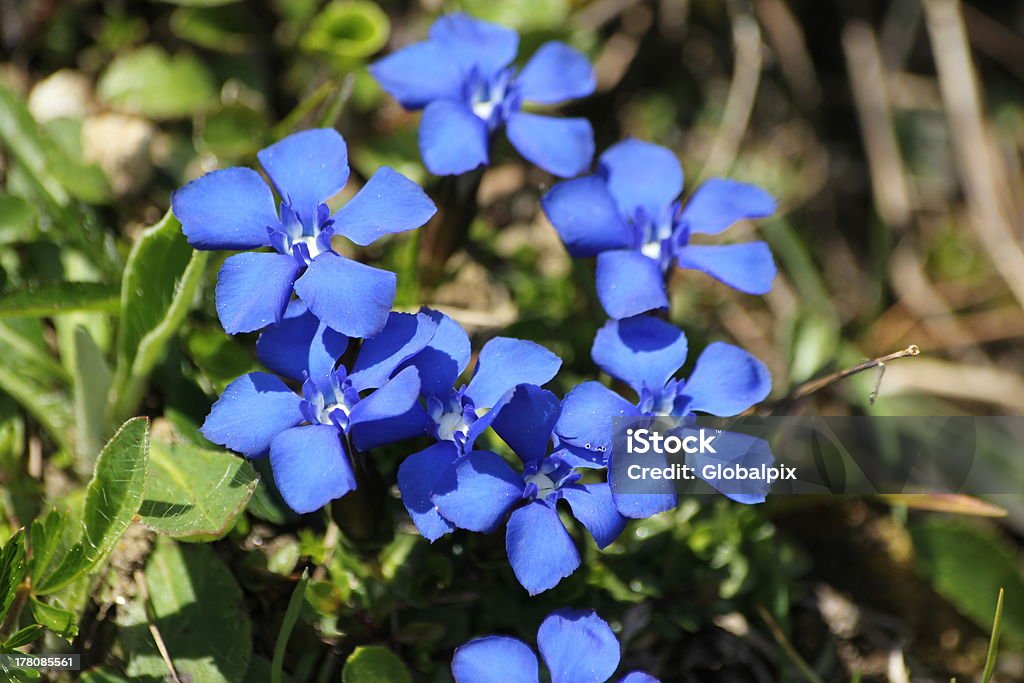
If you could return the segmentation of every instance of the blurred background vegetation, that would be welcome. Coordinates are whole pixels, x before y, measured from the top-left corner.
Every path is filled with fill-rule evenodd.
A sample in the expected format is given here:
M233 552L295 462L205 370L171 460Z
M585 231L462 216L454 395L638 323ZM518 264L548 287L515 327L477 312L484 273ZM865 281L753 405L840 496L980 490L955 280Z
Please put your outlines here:
M423 183L436 198L442 188L417 161L416 119L381 92L364 69L369 60L422 38L437 13L460 9L520 30L524 57L548 38L563 39L587 53L596 65L598 93L567 110L593 121L599 151L628 135L672 147L686 168L688 191L709 175L726 175L762 184L782 201L777 217L729 232L739 241L756 230L772 247L782 272L768 297L748 297L691 272L673 280L671 319L686 329L692 350L721 338L748 348L773 370L774 393L763 412L902 415L1020 414L1024 406L1024 3L1008 0L652 0L480 0L371 3L363 0L0 0L0 292L0 443L0 542L52 505L73 512L110 427L89 432L90 402L79 394L89 372L118 354L116 314L124 261L143 228L161 220L173 189L210 169L255 162L255 150L298 128L334 125L345 135L357 182L385 163ZM352 651L371 657L383 645L406 662L415 680L445 681L452 648L476 635L501 632L531 640L541 619L556 606L594 607L617 628L627 664L673 682L980 680L998 589L1007 588L997 681L1024 681L1024 493L988 501L1009 514L968 501L927 501L938 512L915 509L902 500L779 498L752 509L710 499L685 500L676 512L636 523L604 554L585 543L585 566L552 592L528 601L506 566L502 538L454 534L427 548L393 496L376 529L345 529L344 500L328 514L294 518L264 482L213 544L178 543L133 524L119 543L99 582L48 603L76 616L63 632L41 606L34 618L49 627L36 652L81 652L91 680L269 681L284 622L280 667L291 681L335 681ZM447 263L442 280L419 284L416 237L398 234L356 254L399 273L399 308L428 305L450 312L481 342L498 333L539 341L564 358L559 393L596 374L588 346L604 319L592 289L592 264L570 261L537 203L553 179L502 147L483 177L469 240ZM137 413L154 417L154 439L185 449L204 446L196 430L220 389L256 366L252 335L229 339L212 311L216 256L206 266L201 298L157 362ZM876 373L864 373L795 401L796 388L809 380L915 343L923 355L890 364L872 405ZM84 282L93 310L51 314L61 303L31 298L57 281ZM305 567L312 571L304 599L285 617L289 599ZM385 484L391 483L405 445L381 457ZM153 641L160 633L175 669L171 674Z

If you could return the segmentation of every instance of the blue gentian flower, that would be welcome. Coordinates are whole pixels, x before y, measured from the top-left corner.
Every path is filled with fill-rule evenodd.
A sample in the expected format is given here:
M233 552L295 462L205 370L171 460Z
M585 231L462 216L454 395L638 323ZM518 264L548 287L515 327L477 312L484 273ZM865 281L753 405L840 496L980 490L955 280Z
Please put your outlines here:
M363 451L414 435L420 426L402 421L419 397L420 379L414 366L395 372L398 367L427 344L437 328L434 320L423 314L391 313L381 333L363 342L352 368L335 365L348 346L348 339L314 317L301 301L292 301L282 322L264 330L257 343L258 356L272 370L291 379L302 381L302 396L298 395L277 376L261 372L248 373L232 382L214 405L201 430L207 438L253 459L269 454L274 480L286 503L298 513L309 513L356 488L356 481L350 461L351 447Z
M203 250L246 250L271 247L273 251L250 251L228 257L220 272L216 289L216 306L223 328L230 334L254 331L281 320L294 292L317 317L344 335L367 338L379 332L387 320L396 289L396 275L343 257L332 249L331 240L336 234L364 247L383 235L419 228L435 213L435 206L418 185L389 168L381 168L347 204L332 215L325 202L344 187L349 176L346 143L334 129L316 129L294 133L257 154L281 201L277 206L270 188L255 170L242 167L213 171L185 185L172 195L172 207L192 247Z
M566 500L575 517L586 527L601 549L606 547L621 533L626 521L613 504L610 486L606 483L580 484L581 476L558 450L547 456L553 428L559 414L559 401L551 392L532 385L520 385L490 425L522 461L522 471L514 470L499 454L483 450L472 450L458 457L438 478L431 499L441 517L459 528L486 533L494 532L507 519L506 548L510 564L520 584L532 595L548 590L575 571L580 564L580 556L573 540L561 521L556 505L559 500Z
M581 118L557 118L522 112L523 102L551 105L592 94L596 85L591 65L581 53L560 42L546 42L519 72L511 64L518 50L518 36L513 30L459 14L440 17L431 27L428 40L399 50L369 67L377 81L408 110L423 110L419 142L423 162L434 175L455 175L488 164L490 144L497 129L505 127L509 141L527 160L559 177L572 177L588 169L594 150L591 123Z
M537 642L541 656L550 674L550 683L606 683L619 666L621 656L619 643L609 625L592 610L559 609L551 613L538 629ZM539 683L538 660L531 648L519 639L502 636L490 636L473 640L457 649L452 662L452 672L456 683ZM659 683L657 679L643 672L632 672L618 679L616 683Z
M425 311L437 324L437 332L425 348L406 363L419 371L423 406L417 406L424 433L436 439L437 443L406 458L398 470L398 483L405 506L422 535L432 541L454 530L454 525L439 514L431 496L440 476L461 456L472 449L476 440L497 417L511 398L513 390L521 384L544 385L557 374L561 361L556 355L539 345L529 341L499 337L488 341L480 352L474 375L468 385L452 386L465 370L470 358L470 342L468 336L454 320L436 311Z
M674 266L702 271L730 286L751 295L769 292L777 270L768 246L763 242L723 245L698 245L690 243L694 234L718 234L739 220L766 217L775 212L776 200L758 187L726 179L712 179L702 184L684 206L678 199L683 187L683 172L677 159L667 148L631 139L613 146L601 155L596 174L558 183L542 199L542 208L574 257L597 257L596 282L599 299L610 317L620 319L669 306L664 280Z
M596 335L591 352L593 360L602 370L631 387L637 398L633 403L596 381L585 382L575 387L564 399L561 414L554 430L566 453L563 457L577 467L607 467L612 441L612 418L667 417L681 418L699 413L725 417L739 414L765 398L771 390L771 374L761 362L739 347L720 342L711 343L700 355L688 379L676 379L676 375L686 361L688 349L687 340L683 332L669 323L649 316L639 316L607 323ZM646 517L677 505L675 493L663 495L649 494L614 495L616 507L627 517ZM731 499L746 503L764 502L764 494L726 493ZM764 450L751 455L765 457Z

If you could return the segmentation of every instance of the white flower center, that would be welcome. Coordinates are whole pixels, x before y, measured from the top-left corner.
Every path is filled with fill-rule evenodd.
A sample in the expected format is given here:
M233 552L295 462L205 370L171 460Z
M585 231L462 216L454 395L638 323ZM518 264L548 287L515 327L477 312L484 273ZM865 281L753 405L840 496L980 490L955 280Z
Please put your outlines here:
M447 440L454 441L454 436L457 432L465 434L468 430L468 426L463 418L463 414L461 410L454 410L443 413L437 422L438 426L438 438L441 440Z

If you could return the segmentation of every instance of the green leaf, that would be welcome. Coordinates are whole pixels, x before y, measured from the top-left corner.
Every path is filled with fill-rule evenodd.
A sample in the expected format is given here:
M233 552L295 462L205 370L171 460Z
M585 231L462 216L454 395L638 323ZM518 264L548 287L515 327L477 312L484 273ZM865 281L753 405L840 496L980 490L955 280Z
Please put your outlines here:
M18 588L24 580L28 572L24 541L24 531L19 529L8 541L0 554L0 624L5 620L15 599Z
M305 592L308 581L308 572L304 571L290 598L276 641L271 668L271 683L280 683L284 680L283 665L287 644L295 624L300 616L305 599Z
M195 7L182 6L176 9L171 15L169 23L171 31L178 37L208 49L235 54L246 52L257 37L259 30L258 18L252 13L241 12L231 6Z
M357 647L346 662L342 677L343 683L411 683L411 677L403 662L386 648L378 646Z
M111 414L115 423L131 414L139 403L149 374L166 353L166 346L182 323L199 288L209 253L193 250L182 233L180 225L169 210L161 221L144 232L134 246L126 264L122 282L120 322L117 343L117 366L113 383Z
M997 601L988 650L982 676L982 683L989 683L994 675L998 651L998 645L1004 604L1005 590L1001 588L998 595Z
M54 507L45 516L35 519L31 526L29 537L32 551L31 566L31 576L33 585L39 584L44 574L58 550L65 530L66 515Z
M156 532L173 537L191 540L216 540L228 532L246 506L258 482L258 477L252 467L243 459L224 451L207 450L184 444L168 444L156 440L151 444L149 474L140 513L142 523Z
M106 410L106 403L112 378L103 353L98 347L85 327L77 326L73 332L74 358L73 368L74 380L73 385L76 431L77 470L87 472L92 469L95 456L101 449L105 439L109 433Z
M932 583L935 589L962 613L983 628L991 627L995 597L1005 587L1005 608L1002 613L1001 630L1008 638L1018 643L1024 642L1024 578L1019 569L1018 560L1009 546L990 531L981 527L932 517L911 526L917 566Z
M117 288L106 284L87 282L62 282L48 285L30 287L0 295L0 318L19 317L48 317L68 312L87 311L117 312L119 302L119 292Z
M362 59L369 57L384 47L390 34L390 22L387 15L376 3L359 0L336 0L327 5L311 23L310 28L304 35L301 44L304 49L322 53L332 58L345 60Z
M147 45L133 52L116 57L100 78L97 89L100 99L116 109L156 119L169 119L185 117L203 110L215 100L216 90L212 75L202 62L188 54L170 56L161 48L154 45Z
M61 589L88 572L107 557L138 511L142 501L146 474L149 443L149 422L147 418L133 418L124 424L107 444L97 459L94 475L87 488L82 521L83 530L82 539L68 551L55 571L44 578L35 593L42 595Z
M0 194L0 244L7 244L30 241L37 235L37 211L31 203L21 197L4 194Z
M32 624L21 629L10 636L1 646L5 649L12 649L22 647L31 643L40 635L43 627L38 624Z
M70 398L65 390L65 383L68 379L65 369L53 358L45 340L43 327L39 319L20 319L0 320L0 355L10 367L16 367L18 372L0 372L0 390L8 394L20 404L42 425L64 450L71 452L73 427L73 421Z
M45 603L32 596L30 606L35 621L45 627L50 631L68 640L74 638L78 632L77 615L71 611L55 605Z
M144 606L136 602L130 604L120 624L121 642L129 658L126 673L131 678L149 676L164 677L168 670L152 639L147 624L150 618L159 631L176 670L193 680L208 683L239 683L244 678L252 652L251 624L242 600L242 593L231 572L214 554L209 545L195 544L180 545L165 537L159 537L144 573L151 611L148 615Z
M235 103L214 111L203 120L199 133L197 143L201 149L222 159L237 159L256 152L264 143L269 135L269 126L264 116L255 109L240 103Z
M64 150L36 123L20 98L0 83L0 141L22 165L44 199L56 207L68 207L73 197L89 202L104 201L109 194L109 188L101 171L96 167L73 157Z

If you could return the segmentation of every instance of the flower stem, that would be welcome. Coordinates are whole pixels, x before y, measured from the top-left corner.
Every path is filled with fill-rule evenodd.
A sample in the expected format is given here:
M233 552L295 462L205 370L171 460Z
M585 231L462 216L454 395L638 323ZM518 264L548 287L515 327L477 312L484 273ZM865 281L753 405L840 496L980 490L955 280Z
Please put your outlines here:
M429 289L434 287L440 282L446 262L464 242L478 209L477 194L484 170L481 168L458 176L442 177L438 182L434 194L439 208L437 214L420 231L419 269L421 286Z

